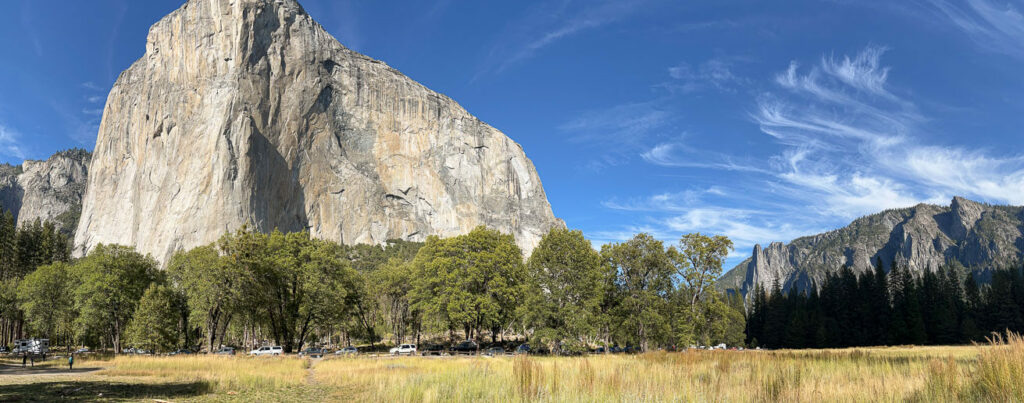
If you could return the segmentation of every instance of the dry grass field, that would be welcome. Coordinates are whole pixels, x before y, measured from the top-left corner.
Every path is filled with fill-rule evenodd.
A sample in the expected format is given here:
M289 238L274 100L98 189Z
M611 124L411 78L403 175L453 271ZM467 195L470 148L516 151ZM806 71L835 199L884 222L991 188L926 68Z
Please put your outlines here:
M312 360L294 357L263 358L202 356L168 357L124 357L81 360L76 365L85 371L70 374L58 369L63 360L38 365L34 371L14 370L12 360L5 361L0 376L0 401L104 400L127 401L330 401L345 400L397 402L445 401L845 401L1020 401L1024 395L1024 339L1013 336L985 346L933 347L904 347L795 351L713 351L577 357L475 357L331 358Z

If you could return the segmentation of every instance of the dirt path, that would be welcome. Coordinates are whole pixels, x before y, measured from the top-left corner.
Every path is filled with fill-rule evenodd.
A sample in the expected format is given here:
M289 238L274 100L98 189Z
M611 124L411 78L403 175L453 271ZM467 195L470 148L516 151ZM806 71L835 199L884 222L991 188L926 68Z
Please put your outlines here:
M307 373L305 379L307 384L311 386L316 386L317 382L315 378L314 368L318 360L311 360L309 368L307 369Z
M99 367L92 367L76 368L70 371L66 367L44 366L39 366L35 367L27 366L23 368L19 365L0 364L0 376L5 376L9 375L16 376L35 375L33 376L46 375L77 375L93 373L103 369Z

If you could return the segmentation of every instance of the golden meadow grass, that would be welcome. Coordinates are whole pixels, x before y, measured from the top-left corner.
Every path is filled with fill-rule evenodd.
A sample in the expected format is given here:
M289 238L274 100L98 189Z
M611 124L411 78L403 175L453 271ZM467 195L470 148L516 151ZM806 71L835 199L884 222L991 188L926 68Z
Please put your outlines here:
M678 353L657 352L634 356L451 358L402 357L309 359L187 356L183 357L118 357L102 364L108 369L88 375L92 381L115 380L162 384L204 384L201 394L175 400L350 400L399 402L454 401L798 401L1020 401L1024 395L1024 340L1014 335L994 339L990 345L950 347L902 347L796 351L705 351Z

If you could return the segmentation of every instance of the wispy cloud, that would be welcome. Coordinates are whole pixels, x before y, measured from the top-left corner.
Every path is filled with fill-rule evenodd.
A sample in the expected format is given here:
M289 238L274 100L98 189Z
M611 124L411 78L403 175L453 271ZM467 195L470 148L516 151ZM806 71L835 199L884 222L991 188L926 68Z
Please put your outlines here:
M26 157L21 141L21 134L0 121L0 153L2 153L8 157L12 157L17 159L24 160Z
M801 194L824 213L840 217L853 217L889 208L909 206L918 202L941 202L956 194L995 202L1016 203L1024 202L1024 156L993 157L982 150L969 150L927 144L924 119L912 103L894 94L887 88L890 69L881 65L881 58L887 49L869 46L854 57L826 57L802 74L795 62L775 80L787 93L763 97L753 118L763 132L789 148L776 159L776 175L796 194Z
M591 111L560 125L558 129L571 133L570 140L578 142L609 144L637 143L651 133L661 129L671 123L674 118L674 113L662 107L656 102L646 102L617 105L606 109Z
M96 109L77 109L56 100L50 101L50 106L62 121L68 136L70 138L80 144L90 146L95 141L102 115L102 110Z
M926 185L960 195L975 195L986 200L1000 201L1019 205L1024 204L1024 156L1014 156L1002 158L990 156L981 151L956 148L929 146L918 146L907 151L903 160L888 163L898 170L906 170L909 176Z
M697 150L687 147L679 142L669 142L658 144L641 154L642 159L650 163L665 167L698 168L732 171L762 173L768 173L765 169L756 166L751 162L737 162L737 158L724 154Z
M775 89L758 95L750 119L782 151L766 160L749 160L688 146L685 137L653 145L640 154L645 161L657 166L743 172L732 181L716 181L716 185L641 197L608 199L602 206L612 210L647 215L638 227L669 238L688 232L698 231L727 235L737 243L736 258L748 253L753 244L788 240L844 225L852 219L887 209L909 207L919 203L945 204L955 195L999 203L1024 204L1024 155L1000 155L992 151L929 144L929 120L889 82L893 71L882 63L886 48L870 46L851 56L827 56L805 67L794 61L774 78Z
M670 109L659 101L655 101L617 105L604 109L587 112L560 125L557 129L567 135L567 140L575 146L596 149L599 153L586 167L591 170L598 171L604 168L621 164L628 161L642 151L650 141L672 136L675 132L673 125L677 117Z
M980 46L991 51L1005 54L1019 58L1024 58L1024 16L1021 11L1024 7L1024 2L1017 0L1007 0L996 2L985 0L969 0L959 1L937 0L928 0L927 3Z
M881 57L888 49L884 47L869 46L853 58L845 56L840 59L830 57L823 59L821 65L824 72L838 79L850 87L865 92L890 98L895 98L885 88L889 67L879 67ZM793 70L788 70L788 75L792 76Z
M707 89L713 89L730 92L735 91L736 87L748 83L747 79L739 76L734 72L736 59L734 58L717 57L695 65L683 62L668 69L668 74L674 80L663 84L667 89L684 93L690 93Z
M96 91L102 91L106 90L106 89L102 87L91 81L87 81L80 84L80 86L89 90Z
M621 201L613 199L603 202L602 205L608 208L616 210L636 212L681 212L689 210L695 204L701 201L702 198L707 195L724 196L725 192L722 187L716 186L710 186L710 187L698 189L690 189L685 191L672 193L664 193L640 199L634 198L629 200Z
M770 214L761 214L747 210L710 207L691 208L684 214L669 218L666 223L667 228L679 234L698 232L725 235L733 241L736 248L736 253L730 257L747 257L754 245L768 241L788 241L807 234L816 229L806 228L799 228L788 222L781 221L777 216Z
M102 103L106 101L106 94L109 89L102 86L93 81L88 81L80 84L83 94L81 99L86 103L76 102L70 102L58 99L51 100L50 105L63 122L69 138L82 145L89 145L95 141L104 110Z
M770 209L761 210L728 206L738 199L745 199L743 195L733 193L724 186L715 186L695 188L680 192L659 194L644 198L635 198L623 201L611 200L602 203L605 207L619 211L649 214L643 224L631 226L619 231L596 232L590 236L605 242L617 242L627 239L637 232L646 232L668 243L675 243L682 234L696 232L725 235L733 241L736 249L730 258L735 263L749 255L755 244L774 241L788 241L807 234L821 231L827 228L814 220L796 221L788 219L794 212L785 207L775 206ZM749 194L750 190L742 192Z
M129 3L125 0L116 0L112 5L114 9L112 14L113 22L109 24L111 30L107 40L105 51L105 61L106 79L113 80L117 77L118 72L114 64L114 54L116 47L116 42L120 34L120 30L128 10Z
M498 74L515 65L520 64L536 56L541 50L570 37L626 19L656 0L627 0L623 1L611 0L583 1L564 0L550 4L546 4L529 12L525 18L512 23L497 43L493 44L478 73L474 76L473 81L486 74Z
M33 20L32 11L32 6L33 2L24 2L21 9L20 20L24 31L28 36L34 50L37 56L43 56L44 50L40 39L35 29L36 25Z

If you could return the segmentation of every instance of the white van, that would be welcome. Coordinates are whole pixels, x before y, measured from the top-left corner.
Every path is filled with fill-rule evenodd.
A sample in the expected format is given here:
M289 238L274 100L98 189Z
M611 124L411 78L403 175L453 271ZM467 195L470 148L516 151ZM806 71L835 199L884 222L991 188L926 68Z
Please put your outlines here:
M250 351L249 355L259 356L268 355L277 356L283 354L283 348L280 346L264 346L257 349Z
M403 344L397 347L390 349L390 355L415 355L417 350L415 344Z

